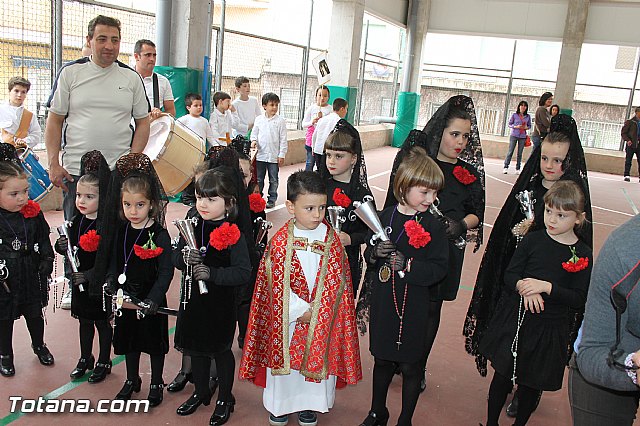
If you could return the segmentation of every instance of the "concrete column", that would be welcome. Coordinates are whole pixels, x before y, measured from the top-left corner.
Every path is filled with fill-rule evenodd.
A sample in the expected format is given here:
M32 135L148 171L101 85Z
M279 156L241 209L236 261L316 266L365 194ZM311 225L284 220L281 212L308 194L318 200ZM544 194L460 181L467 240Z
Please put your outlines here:
M330 33L328 56L331 74L331 80L328 86L331 93L330 102L337 97L345 98L349 103L349 111L346 119L353 123L357 95L358 77L358 64L361 47L364 10L364 0L334 0L329 35Z
M207 23L209 2L205 0L173 0L172 9L172 16L170 42L170 54L169 65L176 67L186 67L194 69L203 70L205 55L209 57L210 53L205 51L207 44L203 41L211 37L211 30L206 31Z
M561 108L563 113L571 114L575 89L577 75L581 52L581 48L583 43L587 23L590 0L569 0L559 64L554 102L558 104Z
M410 131L416 127L420 103L421 74L423 61L422 54L424 42L427 32L431 0L410 0L408 9L405 59L403 65L403 78L398 98L398 105L396 125L394 129L393 146L400 147Z

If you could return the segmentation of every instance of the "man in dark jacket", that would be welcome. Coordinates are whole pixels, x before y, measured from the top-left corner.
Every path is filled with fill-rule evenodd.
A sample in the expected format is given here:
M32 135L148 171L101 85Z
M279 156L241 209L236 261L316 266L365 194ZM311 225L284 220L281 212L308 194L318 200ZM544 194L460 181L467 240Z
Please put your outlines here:
M636 107L634 117L628 120L626 120L622 129L621 134L622 138L625 143L625 148L626 154L624 174L624 181L630 182L630 171L634 153L638 162L639 175L640 173L640 149L638 141L640 133L640 107Z

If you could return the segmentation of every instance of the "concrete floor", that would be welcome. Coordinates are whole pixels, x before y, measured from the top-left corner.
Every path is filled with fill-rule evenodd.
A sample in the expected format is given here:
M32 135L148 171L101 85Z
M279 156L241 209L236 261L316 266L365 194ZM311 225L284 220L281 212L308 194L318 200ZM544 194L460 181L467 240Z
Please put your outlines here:
M122 357L115 358L113 372L102 384L90 385L85 380L69 381L69 374L79 358L78 323L64 310L53 311L51 304L47 312L46 342L57 360L54 367L45 367L40 365L30 349L30 343L23 319L16 322L14 333L16 377L0 379L0 424L33 425L68 425L73 424L112 425L173 424L206 425L214 407L200 407L196 413L187 417L176 416L175 410L192 392L192 384L179 394L165 393L164 403L144 414L88 414L10 413L10 395L35 399L42 395L48 398L90 399L94 408L98 400L112 398L119 390L126 376ZM440 330L428 364L427 390L420 398L414 418L414 425L475 425L486 420L486 396L490 380L477 374L473 358L465 353L461 330L483 249L474 254L468 249L458 299L445 304ZM623 191L636 203L640 205L640 185L637 180L626 184L620 176L590 173L596 254L610 232L635 214ZM364 380L359 384L337 392L335 405L331 412L319 415L319 425L357 425L365 418L369 408L371 394L372 358L368 350L368 337L363 335L360 340ZM267 425L267 414L262 405L262 391L252 384L236 381L234 389L237 405L228 425ZM487 238L493 223L516 177L512 174L502 175L502 160L490 158L485 160L487 176L487 203L485 217ZM544 394L540 406L529 422L532 426L571 424L566 382L562 390ZM396 149L386 147L365 152L369 178L378 206L382 205L388 183L390 169ZM287 176L303 165L295 165L282 168L280 175L280 195L277 207L267 214L276 229L289 218L284 205ZM400 410L401 380L397 376L390 387L388 405L391 415L390 425L394 425ZM181 355L172 349L165 360L164 381L170 382L179 368ZM150 376L148 357L143 356L141 363L143 386L138 398L146 398ZM177 308L180 276L176 273L168 295L169 305ZM166 221L184 217L186 207L171 203ZM45 216L52 227L62 222L62 212L50 212ZM241 355L240 349L233 347L237 361ZM168 225L172 236L177 234L175 226ZM511 424L510 419L503 415L502 424ZM290 424L296 424L298 419L292 418ZM170 329L176 322L170 318Z

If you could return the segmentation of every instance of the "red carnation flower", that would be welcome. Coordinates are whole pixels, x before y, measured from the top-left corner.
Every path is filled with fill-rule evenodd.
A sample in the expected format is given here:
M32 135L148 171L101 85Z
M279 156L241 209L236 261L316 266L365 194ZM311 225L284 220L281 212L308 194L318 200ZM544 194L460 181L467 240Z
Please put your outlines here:
M134 245L134 251L136 255L140 258L144 260L154 258L159 256L163 251L163 247L158 247L153 240L154 233L149 233L149 240L143 245L145 246Z
M237 243L240 237L240 232L238 226L234 224L230 224L229 222L224 222L222 225L212 231L210 235L210 243L215 249L219 250L223 250L236 243Z
M38 203L32 200L28 200L27 204L20 210L21 214L26 218L32 218L37 216L41 210L41 209Z
M477 177L471 173L465 168L461 166L454 166L453 173L457 180L465 185L468 185L476 181Z
M97 234L96 230L90 230L79 238L79 243L80 247L86 252L93 252L97 251L101 237Z
M568 272L575 273L583 270L587 268L589 264L589 260L588 257L580 258L577 255L574 247L570 247L571 252L573 256L566 262L562 262L562 267Z
M257 193L253 193L249 195L249 206L251 211L255 213L263 212L265 210L266 206L266 202L262 196L260 196L262 195Z
M431 237L429 232L424 230L424 229L417 220L410 220L404 223L404 228L406 233L409 238L409 244L415 248L420 248L425 246L431 241Z
M336 205L344 208L348 208L351 204L351 200L340 188L336 188L334 191L333 196L332 198Z

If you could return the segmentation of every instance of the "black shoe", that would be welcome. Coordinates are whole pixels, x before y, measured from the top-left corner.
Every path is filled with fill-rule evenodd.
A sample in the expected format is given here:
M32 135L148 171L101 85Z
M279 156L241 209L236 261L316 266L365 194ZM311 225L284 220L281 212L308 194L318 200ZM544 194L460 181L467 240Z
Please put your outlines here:
M358 426L386 426L389 418L389 413L387 409L385 409L385 413L377 414L373 411L369 411L367 418Z
M42 365L49 366L54 364L54 358L45 343L41 346L36 347L32 346L34 353L38 356L39 361Z
M98 383L104 380L108 374L111 374L112 362L108 361L107 363L98 362L95 367L92 373L88 379L88 382L93 384Z
M211 397L210 396L203 400L194 392L187 401L180 405L176 411L177 414L181 416L186 416L194 413L200 405L209 406Z
M149 402L149 404L152 408L161 404L163 400L163 393L164 383L159 384L151 384L149 392L147 399Z
M15 369L13 361L13 355L0 355L0 375L6 377L10 377L15 375Z
M232 412L234 411L235 399L232 394L230 401L222 401L218 400L216 403L216 407L210 419L209 424L211 426L219 426L225 424L229 419Z
M181 370L167 387L168 392L177 392L182 391L188 382L192 382L192 373L186 373Z
M87 370L93 370L94 368L95 360L93 356L88 357L90 358L80 358L74 370L70 374L70 378L77 379L82 377L86 374Z
M142 381L140 377L135 380L126 380L122 388L118 393L114 399L117 400L129 400L131 397L133 392L139 392L141 389L141 385Z
M271 209L275 207L275 201L267 201L266 206L267 209Z
M317 421L317 414L313 411L309 410L305 410L298 413L298 424L301 426L316 426L318 422Z
M517 416L518 406L518 398L517 389L516 391L513 398L511 402L507 407L506 409L506 413L508 417L514 418Z

